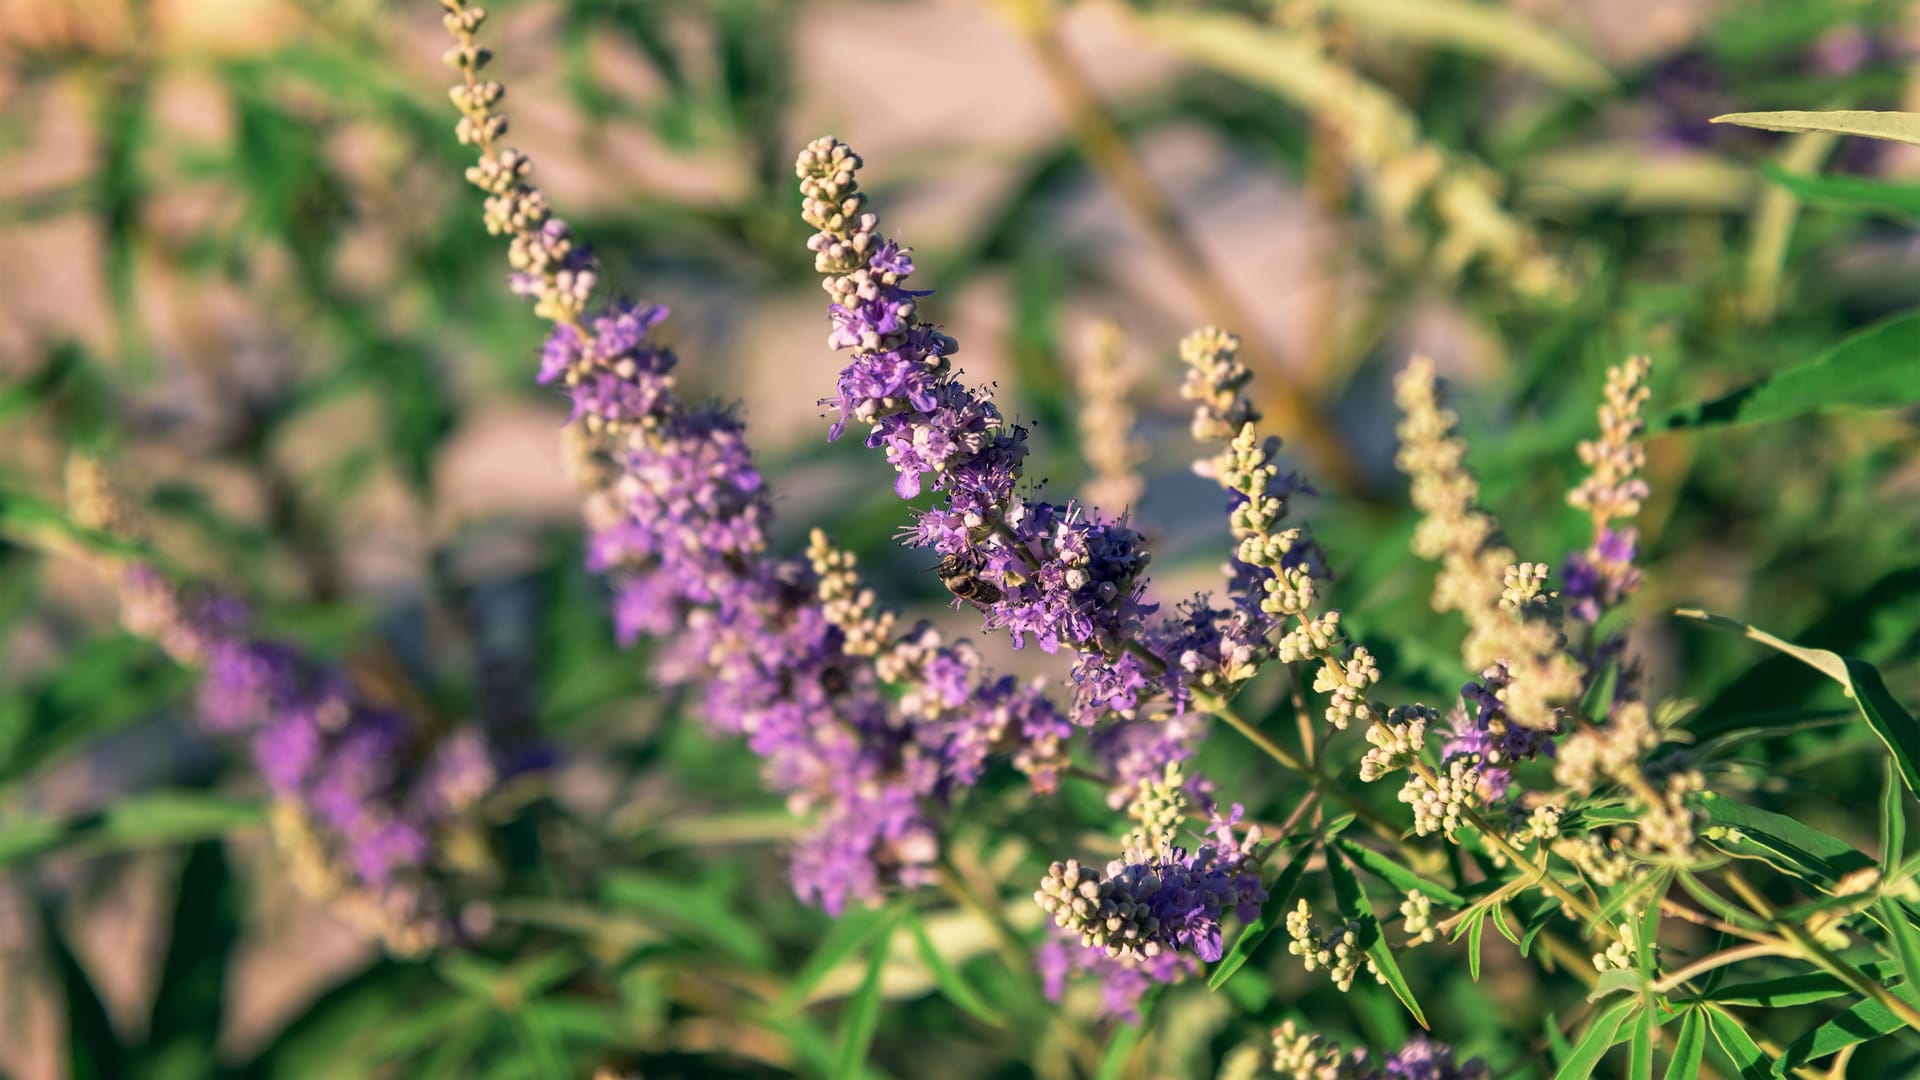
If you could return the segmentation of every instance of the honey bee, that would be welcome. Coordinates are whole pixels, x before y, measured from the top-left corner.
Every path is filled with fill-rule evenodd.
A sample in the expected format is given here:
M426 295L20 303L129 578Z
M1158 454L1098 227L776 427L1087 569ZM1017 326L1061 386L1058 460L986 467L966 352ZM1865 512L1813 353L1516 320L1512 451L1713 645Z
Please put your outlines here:
M1001 600L1003 595L1002 590L978 577L978 568L970 565L954 554L947 554L935 568L944 587L961 599L983 606L994 604Z

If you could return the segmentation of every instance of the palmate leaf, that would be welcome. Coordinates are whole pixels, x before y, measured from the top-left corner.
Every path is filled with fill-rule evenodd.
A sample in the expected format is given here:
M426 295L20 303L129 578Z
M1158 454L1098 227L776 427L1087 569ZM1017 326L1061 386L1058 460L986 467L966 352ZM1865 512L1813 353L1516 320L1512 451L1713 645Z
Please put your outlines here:
M1598 1014L1591 1022L1554 1075L1553 1080L1585 1080L1590 1077L1608 1051L1618 1040L1620 1030L1642 1002L1635 998L1616 1003Z
M1768 1056L1758 1047L1747 1033L1742 1022L1716 1005L1703 1006L1707 1014L1709 1029L1715 1041L1733 1064L1741 1080L1767 1080L1771 1075L1768 1064Z
M1920 145L1920 114L1891 111L1837 110L1833 111L1783 111L1730 113L1714 117L1710 121L1772 131L1794 133L1824 133L1872 138L1910 143Z
M1819 1025L1791 1043L1772 1067L1772 1075L1782 1076L1803 1064L1822 1059L1850 1046L1870 1041L1903 1028L1904 1024L1887 1006L1871 999L1860 1001L1843 1013ZM1920 989L1903 984L1890 989L1894 996L1910 1004L1920 1005Z
M1696 1080L1700 1073L1707 1035L1705 1013L1704 1008L1696 1007L1687 1010L1684 1014L1672 1048L1670 1061L1664 1076L1666 1080Z
M1816 358L1719 397L1683 408L1649 425L1654 430L1717 427L1774 421L1833 411L1889 409L1920 402L1920 312L1910 312L1887 319L1850 336Z
M1803 662L1838 682L1875 735L1886 745L1908 790L1920 790L1920 724L1891 696L1877 670L1866 662L1828 651L1798 647L1732 618L1684 608L1675 614L1703 621L1720 629L1733 630ZM1920 385L1920 364L1910 364L1911 377ZM1920 321L1915 321L1915 333L1920 336Z
M1425 1029L1429 1026L1422 1010L1400 970L1372 907L1354 871L1346 859L1329 853L1327 870L1340 912L1344 918L1357 924L1359 943L1385 984L1402 1003L1417 1022Z

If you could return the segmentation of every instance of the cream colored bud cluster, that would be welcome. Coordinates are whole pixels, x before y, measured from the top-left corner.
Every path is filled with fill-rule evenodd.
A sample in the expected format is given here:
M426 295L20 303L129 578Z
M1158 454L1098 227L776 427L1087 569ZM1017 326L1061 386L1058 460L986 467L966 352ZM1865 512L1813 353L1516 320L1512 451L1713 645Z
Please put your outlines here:
M896 616L893 612L880 610L874 591L863 586L857 571L857 560L853 553L834 545L823 530L816 528L810 532L808 555L817 578L817 590L827 622L843 631L843 652L853 656L876 656L894 640Z
M1034 896L1036 903L1054 918L1056 926L1079 935L1083 948L1101 948L1111 957L1150 959L1164 951L1157 937L1160 927L1148 904L1125 891L1116 889L1099 871L1069 860L1053 863Z
M1182 399L1196 402L1191 427L1192 437L1199 442L1223 442L1231 439L1248 425L1262 418L1243 391L1252 373L1239 358L1240 338L1218 327L1206 327L1188 335L1179 343L1179 354L1187 369L1180 392ZM1218 474L1208 461L1202 461L1194 468L1200 475L1215 478Z
M507 118L494 111L506 94L500 83L480 80L479 75L491 58L491 52L475 43L475 35L487 17L484 9L461 0L441 0L446 13L442 21L456 42L445 54L446 63L461 73L463 81L448 92L461 117L455 131L460 143L478 148L479 160L465 171L467 180L487 194L483 218L490 234L509 236L509 264L525 278L516 282L516 290L532 294L538 316L560 323L575 323L589 304L598 282L598 273L562 223L552 217L544 196L529 180L532 161L519 150L497 148L497 140L507 132Z
M858 190L857 171L864 162L848 145L828 135L811 141L796 159L796 173L801 182L803 220L821 234L809 247L815 252L815 271L824 275L845 275L866 266L878 241L876 216L863 212L867 197Z
M1145 488L1137 468L1148 458L1147 445L1135 435L1136 414L1129 400L1137 375L1125 361L1124 339L1117 325L1103 320L1091 326L1082 363L1075 368L1076 382L1082 398L1076 421L1082 453L1091 474L1080 490L1084 503L1117 513L1135 504Z
M1366 730L1366 739L1372 746L1361 759L1359 774L1363 782L1372 782L1408 766L1417 759L1424 745L1429 722L1438 719L1433 710L1419 704L1392 708L1383 720L1372 725Z
M1472 671L1504 662L1510 682L1497 692L1512 722L1544 730L1559 725L1558 708L1578 697L1582 686L1581 666L1564 651L1564 638L1539 602L1539 564L1518 564L1513 552L1497 540L1497 522L1475 506L1479 487L1464 465L1465 444L1454 432L1457 416L1440 406L1432 361L1416 356L1396 379L1396 400L1404 416L1397 429L1401 444L1395 463L1411 478L1411 499L1423 516L1412 543L1417 555L1440 562L1433 597L1435 610L1460 612L1469 626L1462 657Z
M1188 816L1191 801L1185 790L1186 779L1179 762L1169 762L1161 779L1141 781L1126 809L1127 816L1137 824L1126 838L1125 847L1148 850L1160 850L1176 842Z
M1599 439L1583 441L1578 446L1579 457L1592 473L1567 495L1569 505L1588 512L1593 519L1598 533L1614 520L1637 516L1649 489L1639 475L1646 463L1645 448L1633 441L1646 427L1642 411L1651 394L1646 384L1651 362L1647 356L1636 356L1608 370L1603 402L1598 411L1601 431Z
M1607 889L1645 872L1644 865L1636 860L1617 836L1605 836L1591 832L1577 836L1561 836L1552 842L1552 852L1573 866L1597 889Z
M1379 713L1377 706L1366 697L1367 691L1381 679L1381 672L1369 651L1364 646L1352 645L1346 649L1344 658L1324 657L1322 666L1316 673L1312 689L1331 696L1325 712L1326 719L1335 728L1344 731L1353 720L1371 724Z
M1556 595L1545 588L1549 570L1545 563L1520 563L1507 567L1504 573L1504 588L1501 595L1500 605L1504 610L1519 612L1543 610Z
M1432 921L1432 903L1430 898L1423 893L1411 891L1399 906L1410 945L1430 943L1437 939L1437 930Z
M1294 910L1286 916L1286 925L1290 940L1288 953L1300 957L1305 971L1325 970L1338 990L1348 992L1362 965L1380 982L1386 981L1359 944L1358 923L1347 921L1325 931L1313 921L1311 906L1302 898Z
M1695 812L1685 803L1688 796L1704 788L1704 779L1685 754L1670 755L1657 770L1644 766L1645 758L1662 744L1662 735L1643 702L1627 701L1615 704L1605 725L1584 727L1568 736L1560 746L1555 765L1555 781L1575 795L1590 794L1607 781L1619 785L1640 813L1635 825L1635 846L1642 851L1658 850L1681 856L1691 850L1695 837Z
M1616 928L1617 937L1601 952L1593 955L1592 961L1597 971L1603 973L1613 970L1632 970L1635 966L1639 948L1637 941L1638 932L1633 921L1622 921Z
M75 524L90 531L131 539L143 533L141 517L129 504L106 466L95 456L75 452L67 459L64 478L68 514Z
M1285 1020L1272 1031L1273 1055L1272 1070L1286 1080L1345 1080L1352 1072L1345 1067L1345 1056L1340 1046L1327 1040L1320 1033L1301 1033L1292 1020Z
M1447 758L1444 772L1434 774L1431 780L1417 772L1411 774L1398 794L1398 800L1409 805L1413 813L1415 833L1420 836L1440 834L1450 839L1466 818L1466 813L1480 804L1480 755L1460 752Z
M1480 162L1448 150L1424 135L1417 116L1389 89L1342 62L1316 25L1318 4L1291 0L1276 12L1271 31L1261 43L1261 66L1286 72L1286 78L1265 83L1314 116L1320 129L1339 134L1326 145L1349 163L1372 196L1372 203L1391 228L1385 230L1397 257L1450 277L1473 265L1518 295L1547 300L1568 296L1572 288L1569 272L1545 248L1531 226L1502 205L1499 179ZM1432 245L1419 244L1417 230L1435 225L1439 233Z
M1211 442L1231 438L1222 453L1196 463L1195 471L1242 497L1230 513L1229 524L1239 562L1268 572L1261 580L1260 609L1288 627L1274 647L1282 663L1321 662L1313 684L1316 692L1331 695L1324 716L1332 726L1344 730L1354 719L1369 724L1382 712L1366 695L1382 676L1376 662L1366 648L1348 642L1340 631L1338 610L1316 615L1318 562L1304 529L1282 527L1289 510L1277 484L1279 439L1260 437L1256 425L1259 415L1243 392L1251 372L1238 360L1239 338L1218 328L1205 328L1184 338L1179 351L1188 369L1181 396L1196 403L1192 429L1195 439ZM1258 663L1248 663L1238 669L1250 678Z

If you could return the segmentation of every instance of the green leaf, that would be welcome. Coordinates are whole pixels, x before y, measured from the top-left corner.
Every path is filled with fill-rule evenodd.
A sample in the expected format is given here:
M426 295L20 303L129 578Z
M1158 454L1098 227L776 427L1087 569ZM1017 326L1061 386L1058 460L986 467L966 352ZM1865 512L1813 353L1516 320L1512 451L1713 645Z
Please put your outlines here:
M1139 1008L1141 1022L1120 1024L1109 1039L1108 1046L1099 1063L1095 1075L1096 1080L1118 1080L1127 1075L1129 1065L1133 1063L1135 1056L1164 986L1157 983L1148 991Z
M169 941L149 1021L148 1045L143 1054L145 1076L190 1078L212 1075L225 998L227 966L239 933L239 903L221 841L207 840L193 846L180 873Z
M1650 1008L1643 1007L1635 1018L1629 1042L1630 1051L1628 1077L1632 1080L1651 1080L1653 1060L1653 1015Z
M1920 987L1920 932L1916 930L1896 900L1888 896L1881 896L1877 905L1889 935L1892 940L1901 971L1905 977L1905 986Z
M1352 869L1344 858L1328 857L1326 864L1338 907L1344 918L1357 924L1359 943L1388 987L1423 1028L1428 1027L1424 1014L1411 991L1374 914L1372 906Z
M259 825L264 821L265 808L261 802L194 790L152 792L120 799L103 811L62 821L39 818L22 818L0 827L0 868L59 851L90 855L205 840Z
M1278 924L1283 923L1290 903L1314 849L1311 844L1301 849L1280 873L1268 891L1268 899L1255 919L1244 927L1227 953L1210 974L1207 984L1210 990L1219 990L1246 963L1253 953Z
M60 984L65 1003L68 1073L75 1080L112 1080L127 1075L129 1063L127 1050L116 1033L91 979L72 951L58 925L56 914L48 904L41 909L42 933Z
M1795 133L1817 132L1864 137L1920 144L1920 114L1888 111L1839 110L1835 111L1788 111L1731 113L1713 117L1711 123L1724 123L1772 131Z
M1006 1020L998 1011L992 1008L978 992L940 952L930 935L918 911L910 909L905 918L906 924L913 937L920 957L934 977L936 985L949 1001L983 1022L995 1027L1005 1027Z
M1335 845L1361 869L1408 893L1419 892L1436 902L1456 910L1467 907L1466 899L1451 889L1422 877L1386 855L1366 847L1347 837L1335 839Z
M1671 1051L1672 1055L1664 1076L1666 1080L1697 1080L1701 1069L1706 1037L1705 1009L1696 1007L1685 1011Z
M1888 748L1909 790L1920 790L1920 726L1888 692L1877 670L1870 664L1828 651L1798 647L1736 620L1695 610L1681 610L1675 614L1704 621L1719 628L1736 631L1794 658L1835 680L1853 701L1870 728ZM1913 362L1912 357L1920 354L1920 316L1914 316L1908 332L1913 345L1905 371L1915 391L1914 399L1920 400L1920 363Z
M685 884L635 872L620 871L603 874L600 893L610 905L633 909L660 918L681 931L686 937L712 946L715 950L758 968L773 963L774 949L760 928L735 913L727 898L705 888L693 889Z
M1772 162L1764 162L1761 169L1769 179L1805 201L1824 205L1886 212L1905 219L1920 218L1920 185L1894 183L1844 175L1810 175L1787 172Z
M1715 1040L1737 1069L1742 1080L1765 1080L1771 1075L1768 1058L1747 1034L1743 1023L1716 1005L1702 1006L1706 1010L1709 1028Z
M1730 1005L1741 1005L1781 1008L1817 1002L1856 992L1835 976L1821 971L1723 986L1702 995L1698 1000ZM1884 981L1899 970L1897 964L1876 962L1858 966L1869 978Z
M1471 919L1467 932L1470 979L1477 983L1480 976L1482 939L1486 920L1484 910Z
M1710 826L1702 833L1716 846L1731 855L1759 859L1828 893L1834 892L1840 879L1852 873L1875 865L1874 860L1843 841L1805 825L1795 819L1752 807L1708 791L1697 798Z
M890 920L881 911L862 910L849 913L834 921L820 946L788 985L786 991L775 1005L775 1012L792 1013L801 1007L821 981L845 959L867 944L870 939L887 927Z
M868 958L865 976L847 1005L836 1056L835 1076L843 1080L859 1080L864 1074L867 1059L878 1023L882 1000L882 978L897 917L890 911L883 917Z
M1352 18L1359 30L1441 47L1447 47L1514 65L1567 90L1586 95L1609 90L1615 83L1607 69L1570 41L1515 10L1463 0L1328 0L1328 7Z
M1896 408L1920 402L1920 312L1907 312L1852 334L1810 361L1782 370L1756 383L1711 400L1683 408L1650 425L1653 430L1713 427L1767 422L1838 410L1867 410ZM1681 611L1680 615L1708 619L1704 613ZM1732 626L1769 641L1741 623Z
M1620 1029L1640 1003L1638 999L1630 999L1615 1004L1598 1014L1591 1022L1568 1056L1554 1075L1554 1080L1586 1080L1615 1043Z
M1804 1064L1821 1059L1848 1047L1873 1040L1903 1028L1904 1024L1889 1008L1877 1001L1869 999L1858 1002L1843 1013L1819 1025L1791 1043L1772 1069L1772 1075L1781 1076ZM1903 984L1890 990L1894 996L1909 1004L1920 1005L1920 992L1914 986Z
M1904 856L1906 823L1904 807L1905 791L1899 780L1897 769L1890 759L1886 764L1881 804L1881 865L1883 879L1892 878Z
M1610 995L1622 992L1632 992L1637 994L1645 984L1645 979L1638 970L1622 969L1613 969L1601 973L1593 988L1585 999L1590 1002L1597 1002Z

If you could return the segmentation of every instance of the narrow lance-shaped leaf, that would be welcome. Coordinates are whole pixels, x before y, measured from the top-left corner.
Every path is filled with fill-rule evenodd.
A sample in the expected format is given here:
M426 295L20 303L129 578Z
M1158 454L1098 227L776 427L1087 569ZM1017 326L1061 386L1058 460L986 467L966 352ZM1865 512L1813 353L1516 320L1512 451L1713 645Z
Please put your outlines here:
M1683 1017L1673 1045L1667 1070L1664 1075L1665 1080L1697 1080L1701 1069L1707 1034L1704 1008L1695 1007L1686 1011Z
M1785 1075L1801 1065L1827 1057L1848 1047L1872 1040L1902 1029L1905 1025L1890 1009L1877 1000L1861 1000L1843 1013L1819 1025L1791 1043L1772 1069L1773 1075ZM1893 995L1908 1004L1920 1005L1920 988L1903 984L1890 990Z
M1255 950L1283 919L1314 849L1310 844L1301 849L1280 873L1268 891L1268 899L1255 920L1245 926L1227 953L1215 967L1208 980L1209 989L1218 991L1245 964Z
M913 937L920 957L934 977L935 983L949 1001L987 1024L997 1027L1005 1026L1005 1018L982 998L979 993L941 953L918 912L910 910L906 917L906 924Z
M1640 1003L1637 998L1619 1002L1596 1015L1554 1076L1553 1080L1586 1080L1615 1043L1621 1028Z
M1436 902L1454 909L1464 908L1467 904L1466 899L1451 889L1420 876L1410 869L1396 862L1390 857L1360 844L1349 837L1340 837L1335 842L1340 850L1362 870L1381 879L1405 892L1419 892Z
M1795 658L1835 680L1853 701L1870 728L1887 747L1909 790L1920 790L1920 726L1888 692L1877 670L1866 662L1824 650L1801 648L1736 620L1696 610L1681 610L1675 614L1704 621L1718 628L1735 631ZM1916 382L1920 382L1920 364L1909 363L1908 368ZM1916 342L1920 342L1920 322L1916 322Z
M1747 805L1709 791L1696 799L1708 823L1706 834L1713 844L1732 855L1762 860L1823 891L1832 892L1847 875L1874 865L1874 860L1845 842L1788 817Z
M1920 401L1920 314L1908 311L1853 334L1811 360L1780 371L1756 383L1676 411L1650 424L1656 430L1714 427L1774 421L1839 410L1894 409Z
M826 976L882 929L886 922L881 913L870 911L855 911L834 921L821 944L789 984L774 1009L778 1013L791 1013L802 1005Z
M1709 1028L1716 1042L1735 1066L1741 1080L1767 1080L1771 1075L1768 1055L1762 1052L1747 1033L1742 1022L1716 1005L1703 1006L1707 1014Z
M1881 867L1883 879L1894 875L1904 855L1906 825L1904 805L1905 793L1894 762L1890 760L1886 763L1881 804Z
M1429 1027L1424 1014L1400 970L1371 905L1352 868L1345 859L1329 853L1327 869L1339 909L1343 917L1357 924L1359 942L1372 965L1388 987L1423 1028Z
M1795 133L1821 132L1920 144L1920 114L1892 111L1836 110L1832 111L1783 111L1731 113L1713 117L1711 121L1772 131Z
M843 1080L856 1080L863 1075L869 1051L878 1023L881 1006L882 978L897 917L889 911L883 918L871 949L862 983L848 1002L838 1049L835 1076Z
M1920 184L1894 183L1844 175L1809 175L1789 172L1768 161L1761 166L1768 179L1810 203L1841 208L1884 212L1906 220L1920 218Z

